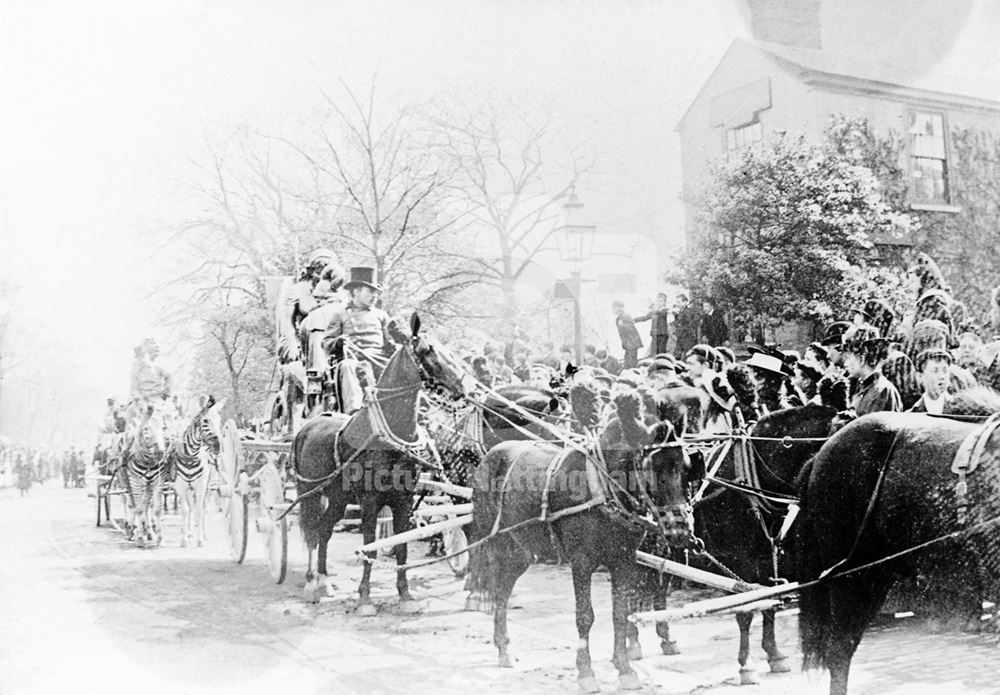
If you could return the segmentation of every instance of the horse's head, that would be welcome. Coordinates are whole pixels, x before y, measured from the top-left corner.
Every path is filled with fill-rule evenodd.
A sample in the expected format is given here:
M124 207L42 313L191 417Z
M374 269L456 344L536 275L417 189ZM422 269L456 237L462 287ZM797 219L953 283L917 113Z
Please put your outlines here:
M404 344L409 343L411 353L426 386L432 388L437 387L446 391L456 399L466 396L465 378L467 374L460 360L445 347L420 332L421 321L418 315L413 313L410 324L411 331L408 337L396 328L394 338Z
M688 453L672 424L668 421L659 421L649 425L645 424L642 409L642 396L634 390L618 392L614 400L617 416L602 436L602 449L618 450L619 457L616 466L618 475L624 474L629 482L628 493L641 504L640 513L650 514L656 520L665 541L670 545L688 547L696 542L693 529L693 515L690 503L690 491L704 475L704 461L699 452Z
M166 435L164 417L149 404L141 416L136 428L135 442L139 449L159 457L166 452Z
M216 402L213 396L209 395L200 413L200 425L203 441L209 448L210 453L217 456L220 452L221 430L221 410L225 401Z

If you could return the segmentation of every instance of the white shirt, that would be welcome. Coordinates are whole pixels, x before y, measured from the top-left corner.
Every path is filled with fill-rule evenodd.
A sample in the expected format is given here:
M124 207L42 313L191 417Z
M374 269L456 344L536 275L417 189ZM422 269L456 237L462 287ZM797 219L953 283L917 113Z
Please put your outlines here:
M947 391L945 391L937 399L931 399L925 391L923 399L926 412L933 414L943 414L943 408L948 399Z

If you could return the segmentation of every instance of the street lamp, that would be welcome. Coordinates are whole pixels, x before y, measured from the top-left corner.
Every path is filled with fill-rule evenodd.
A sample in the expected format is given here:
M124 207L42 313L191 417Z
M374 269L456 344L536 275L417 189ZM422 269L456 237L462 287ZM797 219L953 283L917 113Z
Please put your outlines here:
M571 272L569 286L574 302L574 334L575 356L578 365L582 363L582 332L581 299L582 280L581 265L591 257L596 226L591 224L582 224L581 210L583 206L576 193L575 188L571 188L570 194L564 206L564 223L557 231L557 242L561 259L571 265Z

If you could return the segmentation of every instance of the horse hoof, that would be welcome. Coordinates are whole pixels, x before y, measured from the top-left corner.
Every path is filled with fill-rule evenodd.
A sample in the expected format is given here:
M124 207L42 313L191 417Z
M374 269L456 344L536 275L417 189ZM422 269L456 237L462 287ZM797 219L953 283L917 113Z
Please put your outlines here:
M319 599L317 588L314 582L310 581L305 586L303 591L304 601L311 603L317 603Z
M769 661L770 671L772 673L787 673L791 671L787 657L781 657Z
M356 614L361 617L372 617L377 615L377 611L374 605L370 603L364 603L359 605L356 611Z
M661 650L664 655L671 656L682 654L675 640L661 640Z
M755 685L760 683L759 675L756 669L752 667L744 667L739 670L740 685Z
M643 656L642 648L638 643L627 648L626 653L629 660L635 661L642 660Z
M411 600L400 601L398 605L398 610L400 613L409 615L416 614L421 612L421 608L417 601L411 599Z
M587 676L579 679L578 683L580 692L585 693L596 693L600 692L600 686L598 680L593 676Z
M507 654L502 654L498 656L498 667L503 668L514 668L513 660L509 653Z
M642 689L643 685L637 674L632 673L621 674L619 678L619 690L632 691Z

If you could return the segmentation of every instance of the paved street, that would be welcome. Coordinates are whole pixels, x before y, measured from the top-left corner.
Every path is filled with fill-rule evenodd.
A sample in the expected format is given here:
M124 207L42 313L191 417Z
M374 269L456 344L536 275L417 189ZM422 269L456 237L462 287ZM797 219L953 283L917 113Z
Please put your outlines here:
M0 551L5 559L0 568L0 694L69 693L297 693L575 693L573 599L567 569L553 566L534 567L517 586L511 618L512 651L519 660L513 670L496 669L490 617L462 611L463 585L439 566L413 571L412 584L425 609L419 616L396 615L392 572L380 567L374 573L380 616L366 620L350 613L360 568L352 558L358 535L336 534L331 549L338 594L313 606L300 600L304 566L296 529L288 581L279 587L268 580L260 538L252 536L246 565L237 567L227 556L220 512L211 510L208 547L180 549L177 515L166 516L164 546L154 550L133 549L111 529L93 527L94 501L81 490L64 490L49 483L20 500L12 489L0 490ZM997 647L978 637L924 634L914 625L868 633L855 662L852 693L936 693L975 694L1000 692ZM635 665L651 693L785 694L826 691L824 680L795 673L777 676L762 673L760 686L734 686L737 629L731 617L684 622L673 629L684 654L673 657L656 656L658 642L650 628L642 633L647 658ZM604 691L615 691L617 679L611 664L607 574L594 578L596 622L591 650ZM785 650L795 655L796 631L794 615L779 620L779 636ZM425 546L414 543L410 551L419 558Z

